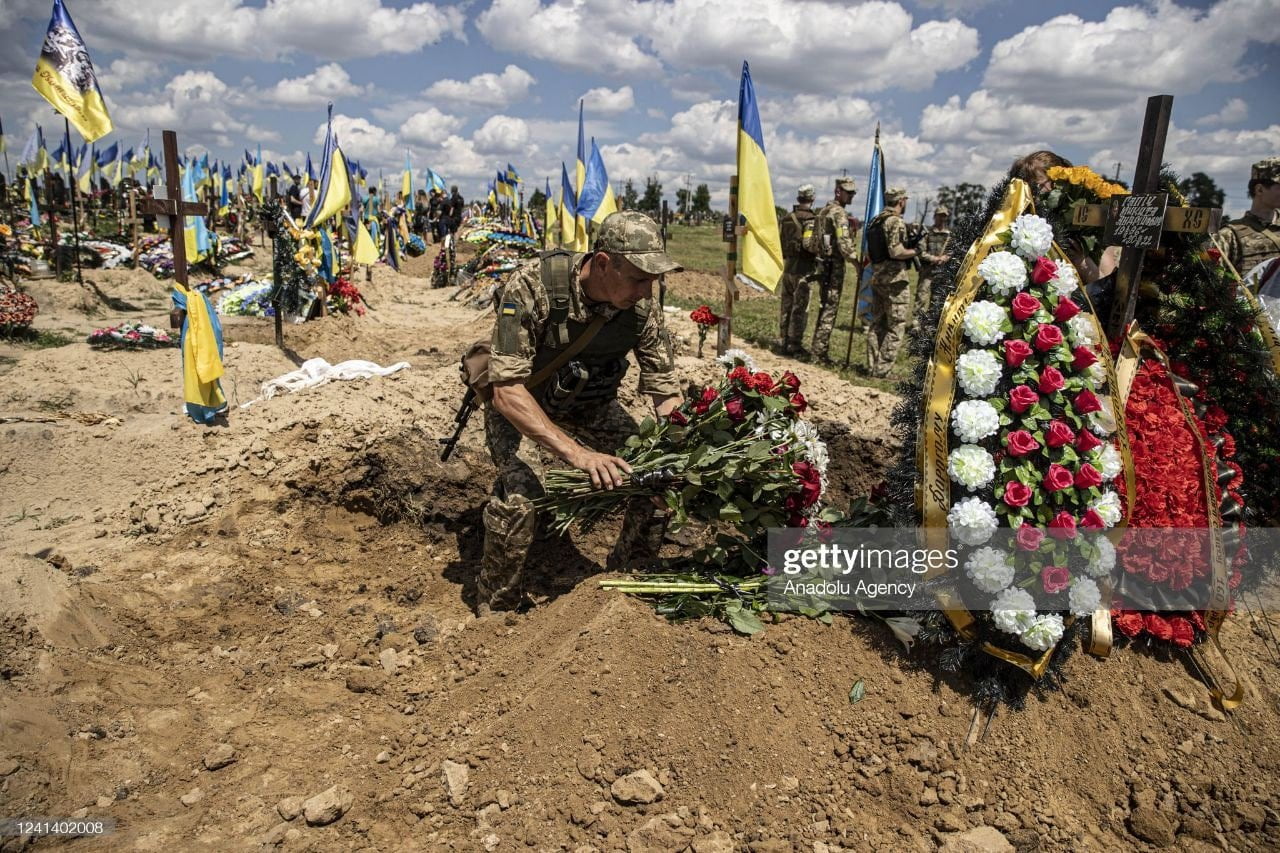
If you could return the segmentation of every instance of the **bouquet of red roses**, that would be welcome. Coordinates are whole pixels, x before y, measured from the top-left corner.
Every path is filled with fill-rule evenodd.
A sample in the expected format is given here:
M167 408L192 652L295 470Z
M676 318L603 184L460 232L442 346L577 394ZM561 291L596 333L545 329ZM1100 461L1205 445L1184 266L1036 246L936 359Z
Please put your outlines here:
M706 305L702 305L691 312L690 319L698 325L698 358L702 357L705 340L710 329L719 324L721 318L717 315Z

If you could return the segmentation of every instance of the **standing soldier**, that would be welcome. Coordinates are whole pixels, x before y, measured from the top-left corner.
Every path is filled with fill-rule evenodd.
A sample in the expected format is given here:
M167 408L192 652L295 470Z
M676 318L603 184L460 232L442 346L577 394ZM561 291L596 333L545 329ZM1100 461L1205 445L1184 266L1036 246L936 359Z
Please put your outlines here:
M845 207L851 202L856 192L856 184L853 178L842 177L835 180L834 199L821 209L816 216L812 234L804 247L817 257L819 265L820 303L812 347L812 355L820 363L827 366L835 365L829 354L830 337L834 327L844 281L846 263L854 261L857 256L857 247L853 239Z
M819 264L817 256L805 248L806 239L813 231L815 216L811 208L815 197L815 189L810 183L800 186L797 195L797 203L781 223L781 245L785 263L782 279L780 307L780 337L779 346L783 354L805 358L809 353L803 347L811 285L816 278Z
M1272 157L1253 164L1247 192L1252 201L1250 209L1240 218L1223 227L1216 235L1216 241L1241 277L1247 276L1251 270L1263 261L1280 255L1280 225L1276 221L1276 212L1280 205L1280 157Z
M935 210L933 225L924 235L923 246L920 256L921 265L919 269L915 303L912 313L911 324L915 326L929 309L932 279L936 271L951 258L947 250L950 237L949 223L950 217L949 208L941 205Z
M891 370L904 337L910 306L909 280L907 272L918 252L906 247L907 229L902 217L908 197L904 188L890 187L884 194L885 207L867 226L868 255L873 266L871 282L871 315L867 339L867 368L870 376L884 378Z

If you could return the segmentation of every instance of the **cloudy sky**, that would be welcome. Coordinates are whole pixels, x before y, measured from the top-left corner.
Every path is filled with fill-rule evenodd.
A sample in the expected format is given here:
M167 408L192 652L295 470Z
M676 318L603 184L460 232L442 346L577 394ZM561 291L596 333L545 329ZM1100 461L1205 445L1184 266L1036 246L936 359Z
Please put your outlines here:
M657 174L672 200L677 186L707 182L722 203L733 168L738 77L743 59L751 63L778 203L789 203L799 183L814 182L827 199L831 180L844 170L864 181L878 120L890 178L920 200L941 184L993 181L1018 154L1046 146L1110 174L1131 178L1146 96L1161 93L1176 95L1166 159L1182 174L1205 170L1228 191L1228 212L1243 211L1249 163L1280 152L1280 18L1274 0L1035 3L1018 0L476 0L65 0L93 56L117 131L125 145L136 145L145 129L176 128L183 146L229 159L261 143L265 157L298 163L321 148L326 102L332 100L343 150L391 179L401 171L407 148L416 170L430 166L475 195L495 169L513 163L532 190L574 157L577 102L585 97L588 134L598 138L612 182ZM0 119L18 151L37 120L48 130L61 122L29 84L50 11L51 0L0 0Z

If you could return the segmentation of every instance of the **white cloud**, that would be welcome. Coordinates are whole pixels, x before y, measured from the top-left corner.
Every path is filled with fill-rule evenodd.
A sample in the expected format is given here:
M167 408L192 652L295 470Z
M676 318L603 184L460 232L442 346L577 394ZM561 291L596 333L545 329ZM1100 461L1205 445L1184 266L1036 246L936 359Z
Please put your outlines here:
M157 63L150 60L121 58L113 61L104 69L99 70L98 75L101 88L107 92L119 92L149 81L159 82L161 78L161 69Z
M599 87L588 90L573 102L573 107L576 111L579 101L585 102L585 109L593 114L615 115L632 110L635 104L634 94L631 86L625 85L615 90L605 87Z
M303 108L323 106L328 102L363 95L368 89L354 83L345 69L336 62L319 66L311 73L301 77L283 79L259 95L259 99L264 103L291 108Z
M616 74L654 73L660 70L659 62L641 49L637 42L638 34L644 31L644 20L635 7L641 5L627 0L594 0L589 9L587 0L556 0L545 6L538 0L493 0L492 5L476 18L476 27L489 43L497 49L524 54L578 70Z
M1247 103L1241 98L1236 97L1227 101L1219 111L1196 120L1196 124L1202 126L1237 124L1245 120L1249 112Z
M799 94L788 100L778 100L766 101L760 105L761 122L783 124L795 128L827 131L856 130L865 131L872 127L880 110L878 106L864 99L850 96L826 96L810 94Z
M1141 102L1132 102L1104 110L1077 107L1055 108L1025 103L1010 95L979 89L963 100L954 94L944 104L926 106L922 113L919 130L923 139L946 142L1021 144L1051 140L1057 145L1076 143L1093 144L1127 137L1144 114Z
M338 136L339 144L347 156L360 161L393 162L397 153L397 140L395 135L361 117L354 117L336 113L333 117L333 127ZM311 140L318 145L323 145L326 133L326 123L320 123Z
M403 123L398 133L404 142L433 146L440 145L465 124L463 119L443 113L432 107L415 114Z
M501 74L483 73L464 81L449 79L439 80L424 90L423 95L429 98L446 100L468 106L500 108L526 98L536 81L532 75L514 64L508 64Z
M276 131L257 127L234 115L231 111L234 101L232 88L210 71L189 70L177 74L161 91L140 91L115 95L110 104L112 117L118 133L126 138L146 128L177 128L180 133L179 144L231 147L260 142L278 141L281 137Z
M1085 21L1075 15L1062 15L1028 28L994 45L983 86L996 92L1013 93L1022 101L1055 106L1113 106L1156 92L1183 94L1198 92L1209 82L1238 82L1258 72L1241 65L1250 43L1273 44L1280 40L1280 19L1273 0L1221 0L1206 12L1179 6L1169 0L1157 0L1147 7L1129 6L1113 8L1102 21Z
M475 131L472 137L476 151L485 154L510 155L526 151L529 147L530 135L529 127L523 119L502 115L496 115L490 117L480 128Z

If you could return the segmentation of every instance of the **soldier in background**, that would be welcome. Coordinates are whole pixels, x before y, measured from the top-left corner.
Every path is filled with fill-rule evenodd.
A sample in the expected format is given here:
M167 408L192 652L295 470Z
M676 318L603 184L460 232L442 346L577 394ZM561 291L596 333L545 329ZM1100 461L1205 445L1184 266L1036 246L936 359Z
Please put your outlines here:
M871 282L871 317L867 335L867 369L870 376L881 378L888 377L903 341L910 307L908 270L919 251L906 247L907 227L902 217L908 198L905 188L891 187L884 194L885 207L867 226L868 255L873 267Z
M804 247L817 257L819 265L820 304L812 345L812 357L825 366L835 365L829 354L830 337L834 327L845 276L845 264L857 259L857 250L845 208L857 193L854 178L842 177L835 180L834 199L821 209L815 219L813 232Z
M1216 235L1216 241L1240 276L1244 277L1259 264L1266 260L1280 255L1280 225L1276 220L1276 213L1280 206L1280 156L1257 161L1252 167L1247 193L1252 201L1250 209L1240 218L1223 227Z
M805 358L810 354L803 347L811 285L816 279L819 266L818 257L804 247L806 238L813 230L815 218L812 208L816 193L812 184L804 184L797 191L797 202L780 223L781 245L785 263L781 284L780 303L780 331L779 348L783 354Z
M951 258L948 249L950 237L950 213L948 207L940 205L935 211L933 225L925 234L922 243L915 302L912 312L911 325L915 326L929 309L932 279L936 271Z

